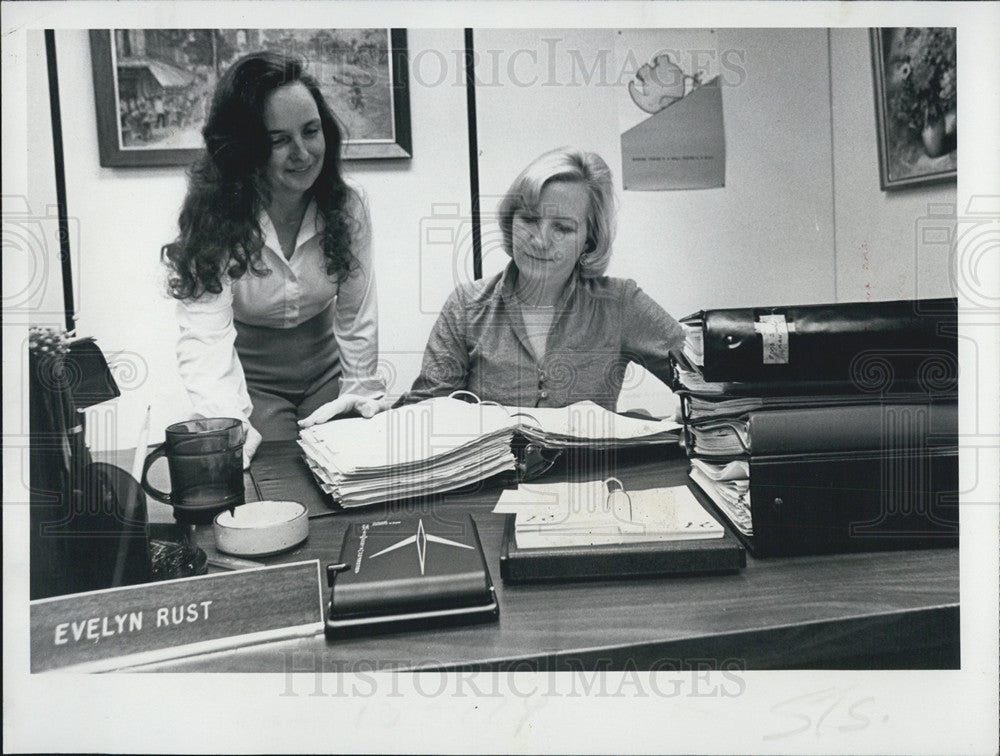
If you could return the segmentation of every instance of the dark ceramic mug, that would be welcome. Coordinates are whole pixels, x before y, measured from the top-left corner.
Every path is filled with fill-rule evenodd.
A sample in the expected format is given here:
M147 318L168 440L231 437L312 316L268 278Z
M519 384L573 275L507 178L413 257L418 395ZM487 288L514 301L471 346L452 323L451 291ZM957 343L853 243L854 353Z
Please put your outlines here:
M245 503L243 471L243 447L245 436L242 422L232 418L207 418L179 422L167 427L164 442L147 455L143 468L141 484L148 495L173 507L179 518L210 519L215 513ZM167 459L171 485L170 493L158 490L148 482L148 473L154 462L164 455Z

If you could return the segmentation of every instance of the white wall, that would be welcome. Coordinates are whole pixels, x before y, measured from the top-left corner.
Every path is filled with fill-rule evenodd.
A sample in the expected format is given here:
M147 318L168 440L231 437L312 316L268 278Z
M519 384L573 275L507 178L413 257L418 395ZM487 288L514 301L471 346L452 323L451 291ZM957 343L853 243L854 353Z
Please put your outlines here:
M21 509L15 503L28 501L29 464L28 347L28 326L65 327L64 303L56 205L52 134L43 30L32 30L5 38L2 48L2 81L4 100L2 131L4 150L2 168L2 322L4 402L3 407L4 457L3 468L4 501L6 514ZM26 576L27 550L24 559L18 563ZM27 107L9 107L7 103L26 103ZM16 550L26 539L16 544L3 544ZM24 535L25 530L14 527L8 530ZM9 492L23 490L23 495Z
M176 217L186 188L183 168L133 169L102 168L99 164L88 34L83 29L56 33L66 146L66 173L69 213L80 220L78 286L81 292L77 305L79 333L94 336L111 361L123 395L88 412L88 438L92 450L133 447L146 405L152 405L153 442L167 424L187 417L191 408L177 374L174 353L176 330L172 301L165 296L158 250L176 234ZM416 375L423 347L441 301L420 309L419 277L449 281L451 259L420 258L420 229L434 202L456 203L468 215L469 197L465 92L455 69L457 57L441 57L448 69L443 77L412 78L410 93L414 158L409 161L347 161L349 176L365 190L371 204L380 307L382 360L394 394L406 390ZM427 50L462 50L462 30L411 30L407 41L412 56Z
M20 77L14 74L15 66L4 66L4 88L13 102L24 101L27 106L19 110L20 119L4 114L4 143L23 145L24 150L3 157L3 211L4 227L2 260L4 285L3 314L5 324L15 323L64 328L65 322L55 181L53 140L44 36L43 30L30 30L12 44L11 62L21 64Z
M904 194L881 193L878 184L870 71L866 30L780 29L719 29L717 49L739 51L745 75L723 89L727 153L725 188L676 192L620 192L619 236L609 274L633 278L676 317L701 308L863 299L869 282L873 299L949 294L947 261L923 252L915 263L914 229L929 203L954 203L954 187L915 190ZM108 169L99 167L87 31L57 32L66 148L69 213L80 220L77 285L80 334L94 335L112 360L124 396L92 410L88 426L92 449L130 448L147 404L153 405L154 441L168 423L186 416L190 408L175 371L173 303L163 295L158 249L176 233L176 216L184 191L183 169ZM463 31L410 29L413 160L347 163L349 172L368 194L373 217L380 306L382 362L394 394L404 391L416 376L423 347L440 305L456 282L471 277L466 95L459 65ZM599 51L613 49L614 30L476 30L475 44L480 56L477 93L481 188L485 215L524 164L547 148L573 143L601 152L620 178L621 163L614 89L573 75L572 50L590 64ZM669 390L637 371L629 375L620 405L667 413L673 405ZM487 224L484 231L484 272L496 272L507 260L496 248L496 228ZM861 243L868 244L868 270L858 265Z
M32 324L65 327L62 264L59 254L58 238L50 233L57 228L57 200L54 170L36 170L28 168L26 179L27 194L25 198L30 214L44 219L37 229L42 231L46 242L40 251L45 259L38 258L40 277L32 276L26 293L31 295ZM33 30L28 34L27 77L28 92L39 92L40 96L29 98L27 110L26 146L28 166L52 166L54 159L54 152L50 102L48 95L48 76L43 30ZM4 212L9 213L12 208L5 205ZM5 265L8 250L5 246Z
M832 29L830 51L834 103L832 124L836 196L836 252L837 300L842 301L867 301L955 296L950 277L949 245L940 243L941 235L936 229L952 230L955 224L956 184L950 183L886 192L880 190L870 47L868 29Z
M658 192L622 191L620 141L616 105L618 70L605 77L581 75L581 66L591 72L600 56L614 58L615 30L477 30L474 43L482 58L480 80L495 81L500 70L499 85L477 89L481 185L484 195L500 195L526 163L545 150L571 143L602 154L613 170L620 202L618 234L609 275L633 278L676 318L704 308L835 300L829 81L826 30L717 30L718 55L730 50L742 64L746 76L724 76L722 94L727 148L725 188ZM628 377L619 408L643 407L659 414L670 410L670 392L657 381L636 371ZM498 67L491 50L507 51ZM663 48L677 49L666 31Z

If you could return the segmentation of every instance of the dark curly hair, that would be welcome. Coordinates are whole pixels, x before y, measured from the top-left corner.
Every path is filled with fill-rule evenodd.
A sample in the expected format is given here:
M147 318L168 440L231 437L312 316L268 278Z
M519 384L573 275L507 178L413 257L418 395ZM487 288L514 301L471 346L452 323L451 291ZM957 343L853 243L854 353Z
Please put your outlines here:
M265 51L240 58L223 75L217 85L206 124L202 132L207 150L189 170L188 190L179 217L179 237L161 248L161 256L171 269L168 284L170 296L183 300L221 292L223 274L237 280L248 272L265 276L269 271L260 263L264 240L258 217L271 198L264 172L271 154L271 144L264 120L264 107L268 94L295 81L304 84L317 104L326 146L322 170L311 190L323 223L321 243L326 262L326 274L341 280L352 271L355 259L351 251L351 239L363 220L351 214L361 207L360 197L342 179L340 161L342 131L316 83L297 59Z

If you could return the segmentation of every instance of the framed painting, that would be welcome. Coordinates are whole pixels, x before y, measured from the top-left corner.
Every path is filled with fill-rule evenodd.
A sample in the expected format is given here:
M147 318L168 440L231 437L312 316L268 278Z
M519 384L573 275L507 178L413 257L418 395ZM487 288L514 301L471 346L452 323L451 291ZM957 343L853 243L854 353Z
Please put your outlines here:
M957 171L957 113L956 28L900 28L878 28L870 30L881 189L886 190L917 186L940 181L955 181Z
M201 133L215 86L222 72L239 57L258 50L281 52L298 57L317 82L344 131L343 158L348 159L410 158L412 154L409 103L406 34L405 29L367 28L363 29L132 29L90 30L90 39L101 166L110 167L174 166L190 164L203 148Z

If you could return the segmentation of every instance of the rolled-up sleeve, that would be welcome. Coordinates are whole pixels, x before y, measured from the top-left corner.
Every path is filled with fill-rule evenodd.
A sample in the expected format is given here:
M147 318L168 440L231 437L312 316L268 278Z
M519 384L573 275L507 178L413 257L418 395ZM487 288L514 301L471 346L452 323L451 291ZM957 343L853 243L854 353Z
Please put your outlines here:
M672 370L669 358L671 352L681 348L684 338L683 327L657 303L630 279L625 288L621 310L625 315L623 322L623 352L633 361L641 365L658 378L669 385L672 379Z
M233 296L231 284L225 280L222 292L216 295L207 294L194 300L179 300L176 307L177 319L180 331L177 347L178 366L181 377L198 417L233 417L248 423L252 408L243 370L235 349L236 333L233 318Z
M371 222L366 207L362 201L357 216L361 225L354 237L352 250L357 264L339 285L335 312L334 329L341 360L341 394L354 394L369 398L381 398L385 393L385 387L378 373L378 318L375 276L373 263Z

